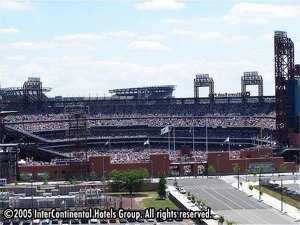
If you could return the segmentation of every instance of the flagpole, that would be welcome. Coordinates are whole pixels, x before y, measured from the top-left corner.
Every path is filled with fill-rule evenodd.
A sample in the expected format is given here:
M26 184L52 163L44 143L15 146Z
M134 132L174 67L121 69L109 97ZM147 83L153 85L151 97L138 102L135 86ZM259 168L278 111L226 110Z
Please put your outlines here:
M169 129L168 136L168 149L170 152L170 133L171 131Z
M175 125L173 128L173 133L174 137L173 141L174 139L174 144L173 149L175 153L176 148L175 145Z
M193 138L193 153L195 151L195 147L194 138L194 125L192 126Z
M207 119L205 124L206 130L206 155L208 152L208 141L207 128Z
M109 150L111 150L111 139L109 137Z

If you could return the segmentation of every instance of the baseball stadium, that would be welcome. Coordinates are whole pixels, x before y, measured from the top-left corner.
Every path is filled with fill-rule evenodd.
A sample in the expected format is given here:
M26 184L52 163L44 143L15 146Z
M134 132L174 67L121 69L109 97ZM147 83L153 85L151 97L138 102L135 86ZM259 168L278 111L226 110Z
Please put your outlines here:
M42 181L45 173L49 174L49 181L66 181L73 177L80 181L89 180L91 171L95 171L99 177L108 177L113 170L123 170L145 168L148 172L148 178L157 178L161 171L170 177L207 176L209 166L213 166L219 175L233 174L232 165L237 164L241 167L238 173L246 175L256 172L260 165L264 165L264 173L280 172L285 164L285 172L295 172L299 163L300 133L299 125L300 79L300 65L294 63L294 43L284 31L274 31L274 56L275 96L264 96L263 77L258 71L246 71L241 73L240 93L215 93L214 85L222 85L209 74L196 74L190 83L194 90L194 96L189 98L176 98L173 93L177 86L170 84L163 84L159 86L135 87L109 90L110 96L102 97L69 97L63 96L47 97L52 88L45 86L40 77L29 77L21 87L1 87L0 92L1 99L0 132L1 148L0 155L1 165L0 178L5 183L14 183L21 179L31 182ZM257 96L251 95L247 88L250 84L258 87ZM208 87L209 91L207 97L199 97L203 89Z

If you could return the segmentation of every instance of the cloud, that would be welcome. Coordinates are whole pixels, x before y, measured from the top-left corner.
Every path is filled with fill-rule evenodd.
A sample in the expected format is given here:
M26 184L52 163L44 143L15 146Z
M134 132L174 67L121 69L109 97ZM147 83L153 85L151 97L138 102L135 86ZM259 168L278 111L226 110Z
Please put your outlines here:
M51 49L49 48L53 47L53 43L45 42L14 42L7 45L9 46L7 47L12 48L26 50L40 50Z
M27 59L25 56L21 55L14 55L12 56L7 56L5 59L5 60L10 61L23 61Z
M277 5L265 3L251 3L243 2L241 3L236 3L231 9L228 16L222 17L224 21L234 24L241 24L239 23L248 24L267 24L271 23L275 20L287 19L296 18L300 16L300 6L290 5Z
M246 60L208 60L204 59L194 60L177 63L165 63L154 65L148 65L126 61L120 61L98 60L92 57L82 57L64 56L62 57L42 57L30 59L30 63L24 65L6 64L10 67L5 70L5 76L11 76L10 83L6 86L13 86L28 78L26 76L40 76L45 86L49 86L53 88L50 94L51 96L56 95L72 96L74 93L76 97L78 94L87 96L89 92L98 93L107 93L108 89L154 85L159 85L172 84L177 85L177 89L181 95L176 97L188 97L193 96L192 81L196 73L209 73L215 80L215 88L216 92L228 92L228 86L221 84L232 82L233 88L232 92L236 92L240 91L240 77L244 71L252 71L257 70L262 74L266 74L264 67L254 62Z
M264 25L272 23L278 20L282 20L293 19L297 18L300 19L300 5L278 5L266 3L255 3L241 2L233 5L227 15L219 16L206 17L202 17L194 18L193 21L195 23L222 23L234 25L239 24L245 24Z
M95 46L89 44L78 42L66 42L62 44L59 44L59 46L69 48L79 48L84 49L91 50L95 49Z
M164 19L160 21L162 24L169 25L180 25L185 23L186 21L184 19L176 18L167 18L169 19Z
M16 28L0 28L0 34L16 34L22 32L18 29Z
M151 40L155 41L164 40L168 37L166 35L158 34L150 34L152 35L142 36L138 39L145 40Z
M108 38L111 37L116 37L114 38L123 37L127 37L129 38L134 37L137 35L134 32L130 31L115 31L113 32L107 32L103 33L103 36Z
M165 51L169 51L170 49L166 46L158 42L154 41L134 41L128 45L127 49L136 50L152 50Z
M20 11L25 10L32 9L32 7L30 3L30 2L23 1L9 0L1 0L0 3L0 9L18 10Z
M55 37L56 40L63 41L96 41L103 40L109 38L129 38L134 37L137 35L133 32L129 31L116 31L112 32L107 32L100 34L70 34L62 35Z
M265 33L267 34L263 34L258 37L257 40L264 41L273 41L274 39L274 33Z
M73 41L61 43L53 42L33 42L27 41L29 42L15 42L11 43L4 47L4 48L8 48L24 50L46 50L60 48L79 48L88 50L92 50L96 48L92 45L84 43Z
M185 37L192 38L200 40L210 40L215 39L213 40L218 40L226 42L244 42L249 40L250 38L246 35L231 35L225 34L218 32L210 32L212 31L206 32L201 31L195 30L197 31L192 30L180 29L175 29L170 32L171 34L180 36Z
M185 4L179 0L150 0L152 1L147 1L142 3L138 3L136 7L139 10L154 10L158 9L175 10L179 10L184 8L185 6Z
M101 35L95 34L66 34L68 35L63 35L55 37L56 40L63 41L97 41L105 38Z

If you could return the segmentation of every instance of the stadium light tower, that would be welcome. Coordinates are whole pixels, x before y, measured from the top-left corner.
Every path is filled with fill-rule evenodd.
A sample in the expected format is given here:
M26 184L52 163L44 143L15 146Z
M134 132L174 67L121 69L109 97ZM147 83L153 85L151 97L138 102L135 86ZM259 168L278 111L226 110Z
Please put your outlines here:
M259 76L257 71L253 71L249 72L244 72L244 74L241 78L241 92L244 97L248 94L247 93L246 89L247 85L257 85L258 87L258 95L259 97L263 97L263 79L261 75L260 74Z
M199 87L209 87L209 97L213 99L214 95L214 83L213 78L211 78L210 79L209 74L197 74L195 79L194 80L194 98L199 98Z
M283 31L275 31L274 40L274 44L275 76L275 83L276 105L276 130L277 142L281 145L287 145L288 141L287 113L287 81L294 79L294 45L292 40L287 37L287 32Z

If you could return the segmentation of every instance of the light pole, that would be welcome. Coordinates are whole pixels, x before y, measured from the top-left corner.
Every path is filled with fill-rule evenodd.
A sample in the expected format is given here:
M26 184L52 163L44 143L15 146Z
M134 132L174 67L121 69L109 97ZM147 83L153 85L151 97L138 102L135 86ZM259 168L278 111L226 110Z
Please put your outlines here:
M218 176L219 178L219 159L220 155L217 155L217 164Z
M247 176L248 174L248 158L246 158L246 182L248 182Z
M107 171L103 171L103 196L105 193L105 172Z
M94 163L92 161L92 174L93 182L94 184L95 174L94 167Z
M30 180L31 186L31 207L33 211L33 180Z
M281 193L281 212L283 212L283 181L281 178L281 190L282 188Z
M297 165L298 160L298 156L296 155L294 155L295 161L295 170L294 183L296 183L297 177L297 171L298 173L297 167L298 163Z
M151 180L153 183L153 160L151 160Z
M165 167L165 161L166 157L164 157L163 160L163 167L164 173L166 176Z
M238 167L238 172L237 170L238 174L238 188L239 190L240 182L239 178L240 168L239 163L237 163Z

